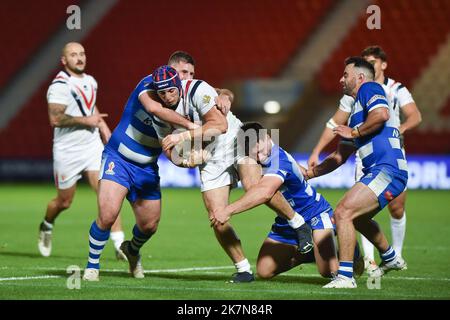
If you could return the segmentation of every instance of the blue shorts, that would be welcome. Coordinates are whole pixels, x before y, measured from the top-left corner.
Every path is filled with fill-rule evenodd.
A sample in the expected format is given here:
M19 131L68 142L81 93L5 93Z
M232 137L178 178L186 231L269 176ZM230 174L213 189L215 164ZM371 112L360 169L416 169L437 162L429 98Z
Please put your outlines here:
M274 223L271 230L268 235L268 238L283 243L297 246L298 242L297 237L295 232L289 225L286 220L286 224ZM316 215L309 220L306 220L306 223L310 226L312 230L335 229L335 225L332 223L331 218L333 215L333 211L331 207L329 209Z
M396 172L386 167L380 167L367 170L364 176L358 181L366 185L374 192L378 199L380 209L382 209L391 201L399 195L405 190L407 183L408 178L407 175L400 172Z
M153 200L157 200L161 199L160 183L160 179L158 171L158 165L155 163L149 166L141 167L131 163L116 155L104 149L102 156L102 162L99 179L101 179L113 181L127 188L128 190L127 198L130 203L134 202L138 199Z

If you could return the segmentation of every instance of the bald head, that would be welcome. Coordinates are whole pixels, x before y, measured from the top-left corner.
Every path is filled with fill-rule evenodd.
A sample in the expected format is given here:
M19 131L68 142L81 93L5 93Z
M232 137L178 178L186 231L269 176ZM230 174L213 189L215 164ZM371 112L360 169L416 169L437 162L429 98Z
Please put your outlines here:
M69 72L71 75L78 76L83 74L86 64L86 57L84 47L80 43L74 42L69 42L63 47L62 51L61 62L64 66L67 72Z

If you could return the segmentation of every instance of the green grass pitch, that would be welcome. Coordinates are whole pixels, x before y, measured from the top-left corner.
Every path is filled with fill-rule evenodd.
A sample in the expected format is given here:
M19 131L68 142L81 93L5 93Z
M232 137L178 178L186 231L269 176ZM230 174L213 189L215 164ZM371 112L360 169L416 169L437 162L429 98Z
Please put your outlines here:
M85 185L80 184L71 208L65 212L57 219L54 231L52 257L42 258L37 251L38 226L42 219L47 202L56 194L51 184L0 184L0 299L162 299L166 300L237 299L450 299L450 195L448 191L409 191L407 206L407 231L403 255L408 263L408 270L390 273L381 280L381 289L369 290L366 285L367 277L363 275L357 282L359 287L354 290L325 290L320 287L329 281L320 277L313 264L304 265L268 281L259 280L249 284L232 284L226 283L234 269L231 262L219 246L210 227L198 189L164 189L162 217L158 232L142 249L143 265L146 271L146 278L139 280L131 278L127 272L127 263L116 260L111 242L107 244L101 259L101 280L97 283L81 283L81 289L67 289L68 274L67 267L73 265L85 268L88 251L88 230L97 213L95 194ZM241 239L247 256L254 267L259 247L270 228L274 215L267 207L262 206L251 211L234 217L232 223ZM125 202L122 209L122 215L126 236L130 237L134 219L129 204ZM334 207L346 190L320 190ZM385 209L376 217L390 238L388 213ZM231 192L233 200L242 194L241 190Z

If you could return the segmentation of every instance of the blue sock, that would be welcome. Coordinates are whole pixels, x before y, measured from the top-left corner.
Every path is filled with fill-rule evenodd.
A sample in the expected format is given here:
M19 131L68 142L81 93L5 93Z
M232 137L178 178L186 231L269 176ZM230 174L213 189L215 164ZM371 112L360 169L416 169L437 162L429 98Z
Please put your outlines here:
M87 268L92 268L99 269L100 267L99 260L103 249L108 239L110 234L110 230L101 230L97 225L95 221L94 221L91 226L89 234L89 256L88 261Z
M396 257L396 253L394 249L390 246L389 246L387 250L383 253L380 253L380 255L381 259L385 262L389 262L393 261Z
M137 225L134 225L132 233L133 233L133 237L130 243L130 245L129 250L131 254L136 255L138 254L141 247L150 239L153 234L154 233L152 233L148 235L145 234L140 231Z
M351 261L340 261L339 264L338 275L340 275L344 276L348 278L352 278L353 276L353 262Z

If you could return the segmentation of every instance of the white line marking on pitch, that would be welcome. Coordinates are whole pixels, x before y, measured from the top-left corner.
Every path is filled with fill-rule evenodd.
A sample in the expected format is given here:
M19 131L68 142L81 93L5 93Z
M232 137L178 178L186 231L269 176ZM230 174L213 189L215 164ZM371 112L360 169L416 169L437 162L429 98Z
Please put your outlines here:
M27 280L44 279L61 278L61 276L45 275L47 276L30 276L18 277L0 278L0 281L18 281Z
M211 271L216 270L233 269L233 266L219 266L215 267L192 267L188 268L166 269L158 269L144 270L144 273L148 274L155 273L172 273L183 272L202 271L206 271L210 274L225 274L222 272L213 272ZM392 277L388 276L387 280L388 279L404 280L421 281L450 281L450 278L415 277L395 276ZM37 267L33 268L22 268L28 270L36 270L59 271L67 271L63 268L47 267ZM316 277L321 278L321 276L317 274L283 274L279 276L298 277ZM0 281L25 280L32 280L33 277L13 277L9 278L0 278ZM129 272L125 269L101 269L101 271L108 272L126 273ZM39 276L33 278L37 279L56 278L61 278L61 276L53 276Z

